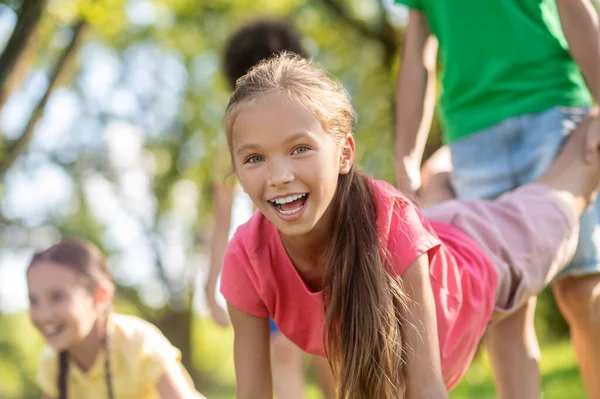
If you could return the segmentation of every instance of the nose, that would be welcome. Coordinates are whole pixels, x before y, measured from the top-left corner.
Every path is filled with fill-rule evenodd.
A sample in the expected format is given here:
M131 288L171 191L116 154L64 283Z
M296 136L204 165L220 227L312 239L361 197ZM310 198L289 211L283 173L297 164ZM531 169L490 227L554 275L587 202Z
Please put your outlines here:
M285 159L280 159L278 160L272 160L269 164L269 172L268 185L273 187L284 185L289 183L294 180L294 174L292 168L289 161Z

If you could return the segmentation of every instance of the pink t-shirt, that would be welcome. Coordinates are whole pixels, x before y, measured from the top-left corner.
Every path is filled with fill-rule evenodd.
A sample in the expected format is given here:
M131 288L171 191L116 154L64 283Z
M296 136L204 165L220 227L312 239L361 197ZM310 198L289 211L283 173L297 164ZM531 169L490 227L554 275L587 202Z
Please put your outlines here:
M377 229L381 242L387 243L387 248L392 258L395 274L401 275L414 260L426 252L429 258L431 282L436 308L438 331L444 380L449 390L457 383L468 367L493 310L496 285L496 273L487 257L472 240L450 225L425 220L419 209L397 190L385 182L373 180L377 206ZM317 355L324 355L323 336L324 319L321 292L311 292L291 262L283 246L277 228L258 211L245 225L239 227L226 252L221 282L221 292L229 303L254 316L272 318L280 331L306 352Z

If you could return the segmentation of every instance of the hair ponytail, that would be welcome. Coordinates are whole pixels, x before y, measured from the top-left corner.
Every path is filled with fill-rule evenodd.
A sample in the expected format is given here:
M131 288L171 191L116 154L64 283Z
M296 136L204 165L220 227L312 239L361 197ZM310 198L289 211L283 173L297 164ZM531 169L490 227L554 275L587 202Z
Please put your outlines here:
M104 335L102 340L102 344L105 355L104 367L105 371L105 382L107 391L108 399L115 399L112 381L110 346L110 338L108 332L108 314L105 320L104 331ZM67 382L69 367L69 356L67 351L60 351L59 356L59 364L58 383L59 395L58 399L67 399L68 386Z
M324 305L326 318L325 333L325 343L326 353L338 382L337 398L404 398L405 385L402 373L402 341L399 310L402 305L402 294L397 284L386 271L376 226L377 209L370 182L364 174L353 167L347 175L340 175L336 194L334 198L335 220L333 238L327 253L327 265L324 278Z

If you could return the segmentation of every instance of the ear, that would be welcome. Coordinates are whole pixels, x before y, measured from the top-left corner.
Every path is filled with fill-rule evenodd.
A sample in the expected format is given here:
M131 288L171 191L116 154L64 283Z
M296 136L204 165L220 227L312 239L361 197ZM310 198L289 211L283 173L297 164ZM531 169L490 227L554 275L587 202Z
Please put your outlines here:
M340 160L340 165L339 174L348 174L354 162L355 150L355 144L353 136L351 134L347 134L344 139L344 141L341 149Z
M113 299L114 295L114 286L108 282L104 281L99 283L94 294L95 304L97 311L102 313L108 311L112 306Z

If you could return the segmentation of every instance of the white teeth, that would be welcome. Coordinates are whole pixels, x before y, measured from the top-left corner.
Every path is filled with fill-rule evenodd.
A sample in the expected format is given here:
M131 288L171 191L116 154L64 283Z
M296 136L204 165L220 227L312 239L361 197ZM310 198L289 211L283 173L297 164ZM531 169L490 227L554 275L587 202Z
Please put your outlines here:
M43 330L45 334L49 335L53 335L59 332L60 331L60 327L56 326L52 326L54 327L45 327Z
M308 194L305 193L301 194L295 194L287 197L279 198L278 198L274 200L270 200L272 203L281 204L289 203L306 196Z
M297 212L303 207L301 206L295 209L286 211L279 209L278 210L281 214L289 215Z

